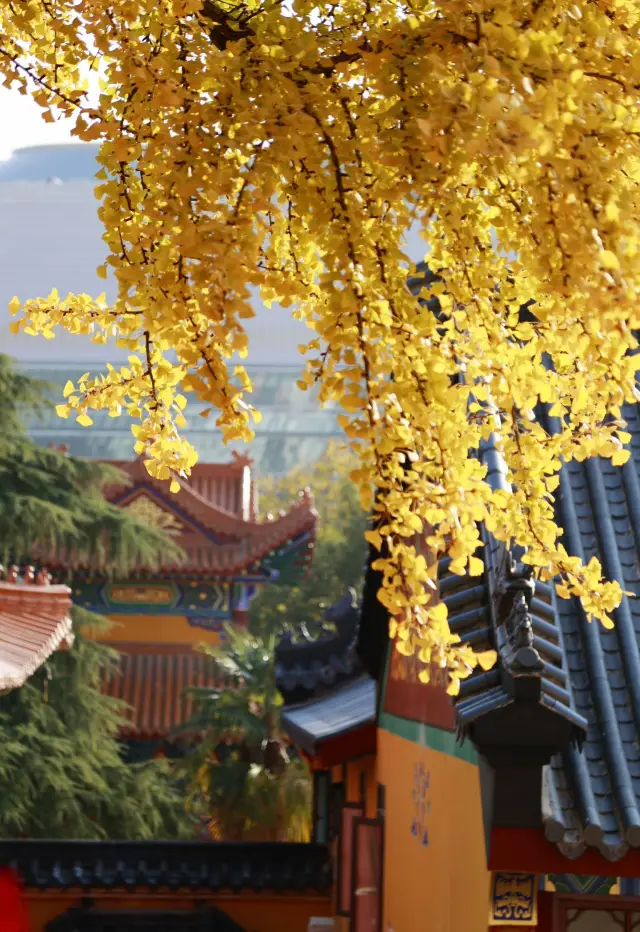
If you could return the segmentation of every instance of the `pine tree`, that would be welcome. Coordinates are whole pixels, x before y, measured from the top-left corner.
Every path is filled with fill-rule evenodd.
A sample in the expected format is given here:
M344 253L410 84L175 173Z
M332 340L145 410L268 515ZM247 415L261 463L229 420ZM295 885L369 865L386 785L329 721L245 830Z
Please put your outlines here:
M23 687L0 697L0 835L6 837L90 838L132 838L175 837L190 831L181 795L166 762L155 760L137 765L125 764L117 735L123 721L124 703L102 694L101 685L117 659L116 652L82 635L87 626L105 626L105 619L73 607L75 642L70 650L56 653ZM104 485L120 478L117 471L98 463L76 459L58 451L39 448L28 438L24 426L27 417L47 407L46 384L20 374L10 359L0 356L0 421L4 428L0 440L0 539L6 555L17 561L29 558L33 545L73 545L79 554L97 558L106 569L123 569L139 558L152 565L161 550L173 547L163 534L142 524L101 497Z
M108 570L125 571L137 560L153 567L160 553L176 553L176 545L163 533L138 521L126 511L107 502L102 493L105 486L126 481L119 470L99 462L72 457L60 450L38 447L26 434L25 423L29 417L44 412L51 403L48 399L49 384L20 373L10 358L0 355L0 422L3 426L0 442L0 553L4 561L12 560L18 563L30 559L35 543L43 547L72 547L79 556Z
M125 764L117 737L123 718L124 703L102 694L101 687L105 676L118 660L116 652L82 635L82 625L102 622L78 608L74 608L75 644L70 650L56 653L24 686L0 698L0 836L15 838L65 838L88 839L114 838L145 839L178 837L190 832L182 797L167 761L154 760L139 764Z

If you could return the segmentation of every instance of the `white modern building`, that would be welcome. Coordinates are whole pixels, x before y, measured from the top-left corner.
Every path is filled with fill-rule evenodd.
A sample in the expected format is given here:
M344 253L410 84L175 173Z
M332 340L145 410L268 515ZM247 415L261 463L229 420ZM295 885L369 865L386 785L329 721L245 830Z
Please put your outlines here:
M10 334L8 304L14 295L21 299L45 296L55 287L62 296L70 291L97 295L105 290L109 298L109 284L99 279L95 270L104 260L106 252L94 194L97 146L88 144L66 144L17 149L9 160L0 163L0 352L16 357L25 370L56 383L61 394L64 383L86 371L101 372L106 361L116 363L123 353L116 348L93 343L88 339L61 333L53 340ZM340 437L335 408L321 409L314 395L301 392L296 385L303 363L297 346L310 338L309 330L282 308L267 308L256 298L256 316L246 324L250 340L248 367L254 382L252 401L264 414L250 451L261 474L286 472L297 464L313 461L322 453L330 437ZM71 452L83 456L126 459L133 456L129 420L98 415L92 428L83 428L56 418L33 426L33 434L42 444L66 442ZM189 426L186 432L204 461L219 461L228 458L213 420L198 417L198 405L189 405ZM413 258L420 260L424 251L418 236L411 236Z

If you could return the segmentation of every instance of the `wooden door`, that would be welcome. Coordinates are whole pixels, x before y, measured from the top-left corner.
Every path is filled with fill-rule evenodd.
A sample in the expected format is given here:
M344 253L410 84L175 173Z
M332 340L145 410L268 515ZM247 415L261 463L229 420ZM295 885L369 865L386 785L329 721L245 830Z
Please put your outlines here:
M340 819L340 830L338 842L337 877L337 896L336 913L340 916L349 916L352 903L353 871L353 847L354 833L353 828L355 820L363 816L363 808L361 803L343 803Z
M354 818L353 827L352 855L353 859L352 876L352 901L351 906L352 932L381 932L382 921L383 867L383 824L381 819Z

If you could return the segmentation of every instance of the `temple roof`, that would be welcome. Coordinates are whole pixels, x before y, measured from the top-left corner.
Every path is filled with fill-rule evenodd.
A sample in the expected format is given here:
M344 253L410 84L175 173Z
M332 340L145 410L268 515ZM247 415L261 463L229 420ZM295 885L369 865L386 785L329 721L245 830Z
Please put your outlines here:
M281 717L282 728L295 744L309 755L323 761L325 767L344 759L344 741L352 753L370 753L375 747L376 704L377 700L376 681L365 673L358 652L358 634L361 612L361 606L354 590L350 589L324 612L324 620L335 627L315 640L303 638L293 643L290 633L285 634L276 649L276 682L286 704Z
M230 462L222 463L196 463L190 476L180 480L181 491L175 495L169 492L169 497L177 502L183 500L183 506L191 516L213 530L235 536L250 534L255 529L257 504L255 485L251 470L251 458L235 454ZM114 466L129 477L130 485L112 486L106 490L107 497L118 504L124 495L129 496L138 485L149 485L166 494L168 490L168 482L154 479L149 475L142 457L129 461L109 461L110 465Z
M0 581L0 692L20 687L57 649L73 642L71 615L71 591L65 586L52 586L41 579L39 584L18 577L17 581ZM15 579L15 571L8 574L8 580Z
M553 586L528 581L514 558L507 574L513 582L520 572L521 592L519 609L514 600L500 608L501 571L495 560L496 546L485 548L486 579L494 594L493 641L499 652L499 665L488 673L477 672L463 684L456 708L459 725L485 753L488 737L474 730L474 724L514 697L522 678L539 682L539 701L549 710L548 747L554 744L552 712L574 725L573 731L555 752L543 770L542 817L545 835L565 856L574 860L593 847L609 861L619 861L631 847L640 847L640 605L640 423L636 406L626 406L622 411L632 437L630 461L620 469L600 459L568 463L562 470L556 500L557 521L563 529L563 542L569 553L588 562L594 555L601 561L606 578L617 580L629 594L614 614L615 627L609 631L596 621L589 621L578 600L558 598ZM518 651L524 652L529 671L517 667ZM465 641L474 634L472 624L458 631ZM545 428L552 431L554 425L541 413ZM520 709L526 709L527 696L520 696ZM524 732L524 745L531 745L532 737Z
M486 673L479 666L470 678L463 682L456 706L456 716L460 733L470 737L492 763L502 764L501 757L511 757L516 747L523 763L546 763L552 753L570 741L581 741L587 722L573 706L563 659L561 632L557 620L554 587L534 579L533 568L522 563L523 551L515 547L508 549L482 528L484 571L482 579L486 592L487 616L480 626L476 618L465 617L452 624L452 630L475 649L493 647L498 651L499 663ZM503 463L492 439L481 448L480 454L488 468L488 481L495 487L507 488ZM535 715L528 728L523 728L523 709L528 704L536 706ZM441 594L446 594L448 579L440 582Z
M355 591L350 589L324 612L324 620L335 626L335 630L328 632L315 640L303 639L294 642L289 631L284 635L276 648L276 679L278 687L287 704L304 701L311 698L315 698L348 682L361 674L362 668L357 652L357 635L360 616L360 609Z
M127 484L108 487L104 492L109 501L125 509L129 509L141 519L163 528L172 535L185 554L182 563L171 557L160 561L160 570L167 574L227 578L239 575L277 578L284 582L293 582L306 572L313 548L317 518L310 493L305 490L299 493L298 499L286 513L258 522L256 495L248 458L236 456L229 464L196 464L191 477L180 482L181 490L176 495L169 492L169 482L150 477L142 460L112 463L128 478ZM78 571L92 571L71 552L59 552L53 560L47 553L39 555L50 568L71 567ZM144 573L144 567L139 567L137 572Z
M104 694L124 701L131 707L125 714L128 724L121 729L121 738L126 739L146 739L171 738L174 731L193 716L193 699L185 691L190 687L215 687L217 683L211 672L211 663L208 657L195 649L173 645L156 645L138 646L126 644L116 644L120 654L116 671L107 677L103 689Z
M315 843L256 843L76 841L0 841L0 865L14 868L27 889L52 890L167 890L237 892L241 890L284 892L329 892L332 883L331 860L327 846Z
M616 860L624 855L629 846L640 847L640 603L640 423L637 406L627 405L622 413L632 437L630 461L622 468L613 467L610 462L595 459L582 463L571 463L563 468L558 496L558 519L564 530L563 541L569 553L589 561L593 555L601 560L606 577L618 581L627 595L614 614L615 628L609 631L596 621L590 623L577 600L556 599L556 615L562 635L564 664L568 674L573 707L587 719L587 734L581 754L571 746L554 758L546 773L547 804L545 815L545 833L569 857L576 858L589 846L596 846L607 859Z
M286 708L281 717L282 726L293 742L310 755L314 755L323 742L342 737L356 731L366 725L376 724L376 682L365 674L355 681L343 686L320 698L297 705Z

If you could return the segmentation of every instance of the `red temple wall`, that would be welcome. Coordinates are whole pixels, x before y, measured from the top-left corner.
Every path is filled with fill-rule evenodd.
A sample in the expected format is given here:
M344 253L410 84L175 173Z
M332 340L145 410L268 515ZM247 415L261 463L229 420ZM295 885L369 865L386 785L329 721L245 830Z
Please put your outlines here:
M173 910L186 910L194 908L196 904L216 906L243 927L246 932L306 932L309 918L316 916L327 916L331 914L330 897L244 893L212 896L204 894L196 897L158 892L142 894L118 891L108 894L93 895L88 892L36 892L30 891L27 896L29 932L45 932L47 923L80 902L85 897L90 896L94 908L114 910L158 910L164 907Z

